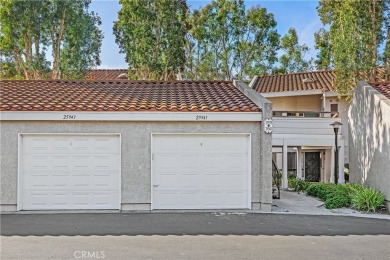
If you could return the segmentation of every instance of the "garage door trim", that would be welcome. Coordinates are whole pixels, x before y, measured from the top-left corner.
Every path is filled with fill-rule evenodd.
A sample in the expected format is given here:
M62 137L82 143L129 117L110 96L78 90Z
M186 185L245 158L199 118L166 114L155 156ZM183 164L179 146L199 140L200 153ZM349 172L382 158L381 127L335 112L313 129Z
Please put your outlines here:
M151 133L151 151L150 155L151 175L151 182L150 186L151 190L151 210L154 210L154 204L153 197L154 199L153 188L154 183L153 180L153 157L154 151L153 146L154 136L163 135L184 135L182 136L189 135L220 135L218 136L224 135L229 136L227 135L236 136L243 136L247 137L248 147L248 172L247 176L248 190L248 203L247 205L248 209L251 209L251 194L252 176L251 163L252 159L251 152L251 143L252 145L251 137L252 139L251 133Z
M22 147L23 137L26 136L50 135L53 136L57 135L57 136L61 135L84 136L90 135L103 136L115 136L119 137L119 197L119 201L118 203L120 211L121 207L122 187L121 181L122 171L122 139L121 133L18 133L18 149L17 160L18 158L17 167L17 211L23 210L22 207L22 178L21 174L22 170L21 166L22 158L21 159L22 152Z

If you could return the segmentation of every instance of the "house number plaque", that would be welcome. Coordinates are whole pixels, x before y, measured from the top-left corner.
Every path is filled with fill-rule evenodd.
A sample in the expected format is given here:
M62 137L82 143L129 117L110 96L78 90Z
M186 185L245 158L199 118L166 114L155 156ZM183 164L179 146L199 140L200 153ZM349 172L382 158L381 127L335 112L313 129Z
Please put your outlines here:
M264 128L264 132L267 133L272 133L272 119L265 119Z

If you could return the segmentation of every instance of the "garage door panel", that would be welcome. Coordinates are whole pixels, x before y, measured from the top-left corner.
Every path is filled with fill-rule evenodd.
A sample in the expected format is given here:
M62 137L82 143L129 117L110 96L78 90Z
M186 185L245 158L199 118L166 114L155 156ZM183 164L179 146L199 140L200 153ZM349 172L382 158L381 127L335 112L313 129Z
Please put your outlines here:
M90 137L86 135L77 137L71 136L42 137L37 135L33 137L32 136L27 139L23 139L22 150L27 151L31 153L36 154L51 152L55 152L57 154L85 154L86 151L90 154L105 154L109 153L113 154L117 154L117 147L119 147L119 140L113 136L109 136L103 137L102 136Z
M47 193L32 193L30 194L25 194L24 199L26 202L30 202L27 204L32 205L38 207L42 206L45 207L47 206L49 202L48 203L49 198Z
M67 169L71 168L71 157L66 155L57 156L53 155L55 156L51 156L51 166L54 170L59 169L59 170L63 169Z
M170 154L165 155L161 155L157 154L156 155L154 159L156 170L157 170L162 173L165 172L171 172L175 170L176 169L175 165L178 159L179 158L175 156Z
M238 191L234 192L230 191L221 192L209 191L198 191L200 190L193 191L189 190L177 191L169 190L171 191L158 191L156 195L156 199L154 202L164 209L220 209L222 204L224 207L222 208L242 208L246 204L248 199L246 191Z
M54 187L57 189L61 187L62 188L70 188L70 183L72 183L72 176L69 174L63 173L65 174L53 174L52 173L51 178L52 179L48 178L48 183L52 184L50 186Z
M247 182L246 175L239 174L235 175L227 174L206 174L202 177L204 177L204 181L202 184L203 187L210 188L217 188L222 190L226 189L230 189L235 190L233 189L246 190L247 188Z
M42 187L46 187L48 184L46 180L49 176L49 174L32 174L26 177L25 180L24 187L28 188L32 188L34 187L38 188Z
M168 154L176 154L177 146L177 140L171 137L162 137L160 138L155 140L153 149L155 153Z
M171 206L176 205L178 204L177 197L177 191L167 190L163 190L161 191L156 191L154 195L155 195L154 202L155 204L160 206L161 209L172 209L175 208Z
M70 194L66 192L63 193L55 191L45 193L39 192L31 192L28 196L27 194L23 196L23 200L26 201L26 206L23 208L26 210L34 210L39 209L43 210L62 209L106 209L116 202L118 198L118 193L116 192L109 193L83 192L75 192Z
M49 169L50 167L51 166L47 163L50 157L51 156L40 155L42 156L34 155L27 155L23 154L23 160L21 166L22 166L24 170L38 170Z
M49 142L47 137L35 136L36 137L31 137L27 139L23 139L22 147L22 151L28 151L35 154L42 153L48 153L46 152L50 151L50 147L47 145L48 143Z
M224 134L206 135L179 135L153 135L153 183L153 209L192 209L249 208L249 153L248 149L249 135L228 135Z
M181 173L179 179L179 185L185 189L196 188L202 187L204 184L204 180L201 180L199 177L198 173L190 173L192 174L186 173Z
M235 191L230 191L225 193L225 198L230 198L230 199L226 201L227 205L232 208L234 208L238 207L244 203L246 203L248 199L247 196L247 192L241 191L242 192L238 191L234 192Z
M225 175L225 180L226 181L222 182L224 188L233 189L231 190L239 189L243 190L247 189L247 176L239 173L237 174L229 174Z
M52 135L23 135L20 167L22 202L21 209L39 210L62 209L120 209L120 141L119 136L111 135L66 135L62 136Z
M76 189L79 189L83 187L87 187L89 186L91 181L90 179L90 175L88 174L75 174L72 176L73 182L74 180L74 185Z
M79 170L88 170L92 164L93 158L92 156L84 155L85 156L82 155L78 156L74 156L72 157L72 161L73 167L77 168Z
M120 167L119 162L121 158L117 155L93 155L83 156L79 157L78 155L59 155L61 156L53 155L42 155L22 154L23 160L21 165L25 171L44 170L78 170L82 171L83 169L88 170L113 170L118 171Z
M52 200L51 205L53 205L57 207L65 207L70 204L70 197L68 193L52 193L51 196L53 198L53 202Z

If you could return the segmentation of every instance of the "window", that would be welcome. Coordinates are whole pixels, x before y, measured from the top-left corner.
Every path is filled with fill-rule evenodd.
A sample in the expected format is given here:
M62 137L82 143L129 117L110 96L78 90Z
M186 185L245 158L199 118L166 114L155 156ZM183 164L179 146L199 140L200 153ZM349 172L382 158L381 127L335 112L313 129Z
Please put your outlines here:
M331 117L338 117L338 104L331 104L330 107L331 113Z
M287 155L287 166L288 176L290 177L294 177L294 179L297 175L297 152L288 152ZM282 170L283 160L282 155L283 157L282 153L278 152L273 152L272 155L272 159L276 166L281 173ZM277 173L273 164L272 169L273 174Z
M287 162L288 174L289 178L291 176L295 178L297 175L297 153L295 152L288 152L287 157Z

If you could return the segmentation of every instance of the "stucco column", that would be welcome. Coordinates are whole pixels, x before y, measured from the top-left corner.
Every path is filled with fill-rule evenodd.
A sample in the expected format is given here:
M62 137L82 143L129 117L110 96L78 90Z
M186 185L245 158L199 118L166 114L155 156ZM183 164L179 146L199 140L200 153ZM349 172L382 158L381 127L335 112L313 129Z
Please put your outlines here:
M301 151L300 147L298 147L297 152L297 178L302 179L304 179L302 170L302 166L301 162L302 158Z
M261 146L260 151L261 159L260 157L261 163L261 171L260 176L261 174L263 180L261 183L261 187L262 191L260 197L261 207L260 205L260 210L264 212L270 212L272 205L272 133L266 133L264 128L265 124L265 119L272 119L272 102L263 103L262 111L263 117L261 124L260 134L261 138Z
M332 146L331 151L331 173L329 182L332 183L336 182L335 181L335 174L334 170L335 158L335 148L336 147Z
M260 148L259 146L260 154L260 166L259 177L260 193L258 198L260 203L259 208L256 204L252 204L252 209L257 210L259 209L264 212L270 212L272 205L272 115L272 102L271 102L252 89L248 87L245 83L239 80L233 80L233 84L245 95L252 100L255 104L261 108L262 120L259 125L260 127ZM268 128L266 122L266 121L268 119Z
M344 142L342 139L340 142L339 152L339 156L338 175L338 183L341 184L345 184L344 167L345 149Z
M287 142L285 138L284 140L282 154L283 159L282 174L282 189L286 190L288 187L288 175L287 160L288 156L287 150L288 150L287 146Z

